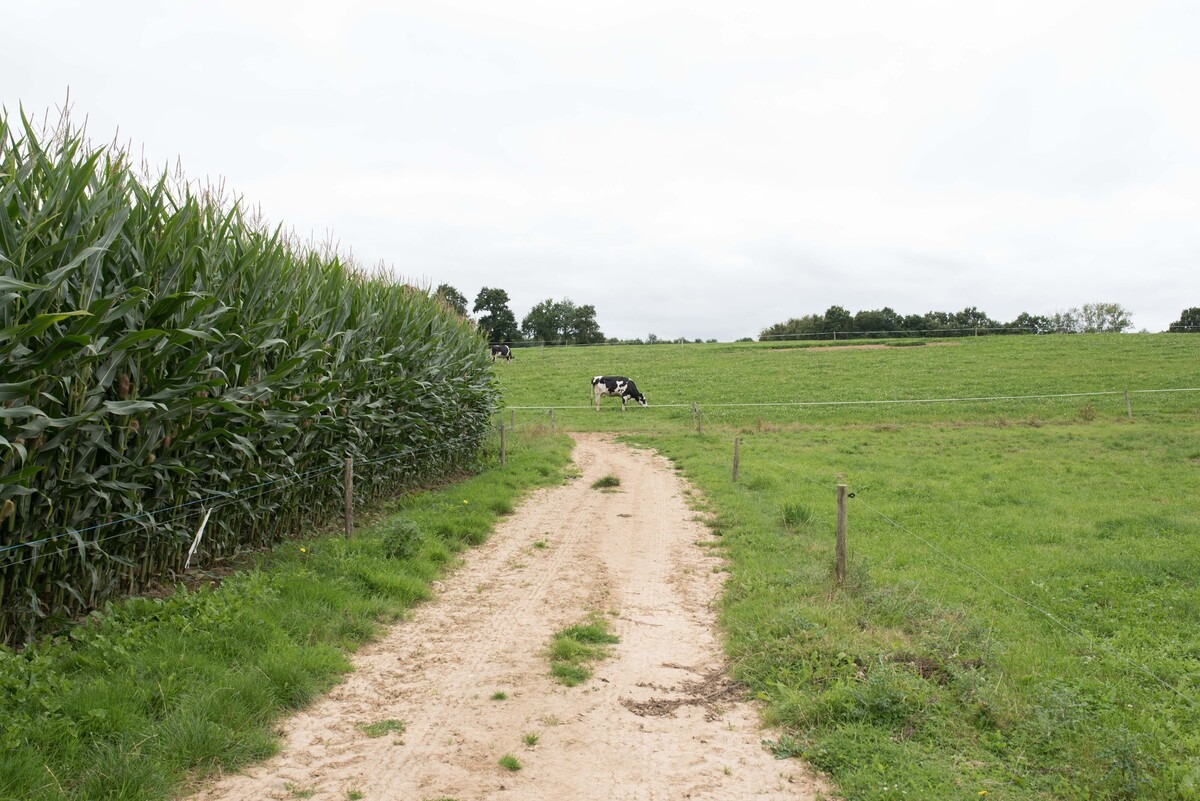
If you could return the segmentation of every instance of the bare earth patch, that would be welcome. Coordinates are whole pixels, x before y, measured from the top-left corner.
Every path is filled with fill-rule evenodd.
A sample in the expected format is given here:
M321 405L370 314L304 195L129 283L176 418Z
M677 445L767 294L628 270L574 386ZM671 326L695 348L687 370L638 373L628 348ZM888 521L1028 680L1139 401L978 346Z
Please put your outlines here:
M436 597L354 656L355 671L325 698L286 723L283 750L276 758L205 786L193 799L368 799L545 801L815 799L828 790L796 760L778 761L762 747L758 713L726 675L712 606L722 590L718 559L699 543L712 538L687 504L688 488L661 456L615 444L603 435L577 434L574 458L582 476L561 486L536 492L435 589ZM607 617L620 640L607 660L593 664L594 678L572 689L551 680L545 649L555 631L580 622L595 611ZM361 727L387 720L404 722L403 731L371 738ZM621 479L618 491L599 492L589 485L610 473ZM512 772L497 764L506 753L517 757L521 769Z

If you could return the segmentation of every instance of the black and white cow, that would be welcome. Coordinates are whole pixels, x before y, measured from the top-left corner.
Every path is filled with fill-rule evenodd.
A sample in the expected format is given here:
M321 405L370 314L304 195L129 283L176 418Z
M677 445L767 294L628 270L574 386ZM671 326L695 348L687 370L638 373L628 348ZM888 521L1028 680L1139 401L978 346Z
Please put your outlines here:
M625 411L627 401L631 399L636 401L643 406L648 406L645 396L639 392L634 382L624 376L597 376L592 379L593 392L596 411L600 410L600 398L605 395L621 397L622 411Z
M514 359L510 347L507 345L501 344L491 345L490 347L493 363L496 361L497 357L504 359L510 362Z

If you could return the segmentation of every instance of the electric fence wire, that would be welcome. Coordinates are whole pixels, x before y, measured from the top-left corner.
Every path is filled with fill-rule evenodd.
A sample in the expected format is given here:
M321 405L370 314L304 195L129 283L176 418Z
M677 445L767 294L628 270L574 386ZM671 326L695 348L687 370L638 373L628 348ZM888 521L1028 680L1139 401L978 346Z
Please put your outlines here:
M762 402L756 403L685 403L649 404L646 409L693 408L783 407L855 406L860 405L889 405L1030 400L1123 395L1125 390L1104 391L1031 395L989 396L954 398L883 399L861 400L827 401ZM588 409L594 406L590 404L583 406L511 406L506 408L514 410L549 410ZM1127 390L1129 395L1154 393L1200 392L1200 388L1170 388L1160 389Z
M316 478L345 469L341 463L278 478L230 491L220 491L173 506L161 508L119 518L79 529L70 529L36 540L0 546L0 555L26 547L33 548L68 537L78 538L83 534L149 517L164 517L164 522L171 522L195 513L193 507L221 509L237 501L259 497L287 486L310 482ZM358 465L377 464L385 461L402 459L443 450L447 451L459 448L466 444L476 444L498 429L492 427L470 438L453 442L407 449L379 457L357 461ZM97 545L112 539L129 536L128 532L123 531L116 534L91 541L87 545ZM5 566L16 566L30 562L38 558L38 553L26 558L5 562ZM191 509L186 514L174 515L170 514L185 509ZM247 495L256 490L263 490L253 495Z

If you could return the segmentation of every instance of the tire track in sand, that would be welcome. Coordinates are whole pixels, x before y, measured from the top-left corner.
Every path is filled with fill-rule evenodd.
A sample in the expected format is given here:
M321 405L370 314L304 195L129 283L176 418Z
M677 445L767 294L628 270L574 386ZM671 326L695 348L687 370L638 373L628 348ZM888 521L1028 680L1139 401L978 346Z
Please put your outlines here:
M365 799L550 801L675 800L813 799L822 787L794 760L778 761L762 748L756 710L729 693L712 605L722 591L717 559L697 542L711 538L686 504L687 487L666 460L650 452L615 444L601 434L578 434L573 455L582 477L533 494L479 547L464 553L462 564L435 586L435 598L354 656L355 671L329 695L285 723L282 753L268 761L210 783L192 797L197 801L307 798L343 801L354 790ZM590 682L573 689L552 682L543 650L555 630L579 622L590 612L606 613L621 640ZM369 739L358 726L392 717L407 722L404 734ZM591 482L610 473L622 481L617 491L597 492ZM511 774L496 763L506 752L516 755L524 768ZM521 743L525 732L540 736L535 748ZM508 700L492 700L495 691L505 691Z

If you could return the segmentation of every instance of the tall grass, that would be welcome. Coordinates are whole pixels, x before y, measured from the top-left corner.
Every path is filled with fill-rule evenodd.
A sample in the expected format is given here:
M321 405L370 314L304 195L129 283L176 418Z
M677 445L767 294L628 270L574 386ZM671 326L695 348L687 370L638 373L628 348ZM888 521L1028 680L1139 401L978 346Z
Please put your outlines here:
M57 620L94 607L115 594L161 580L180 568L204 508L215 509L196 558L201 564L284 538L339 503L340 466L345 455L368 465L355 488L365 498L456 469L476 457L497 397L474 327L416 288L365 274L340 258L295 246L278 230L265 229L236 202L226 202L165 174L155 180L140 181L122 149L92 149L66 119L50 131L0 114L0 484L0 642L23 640Z

